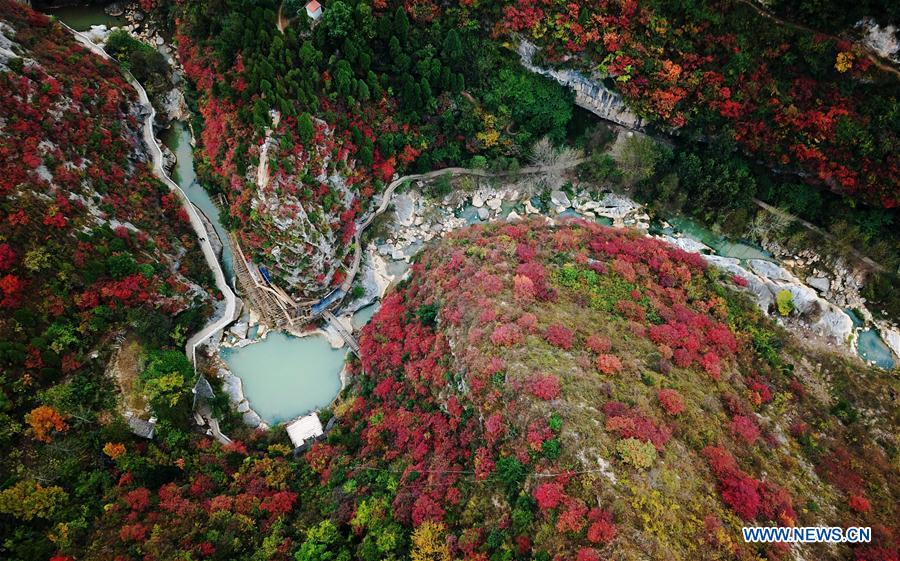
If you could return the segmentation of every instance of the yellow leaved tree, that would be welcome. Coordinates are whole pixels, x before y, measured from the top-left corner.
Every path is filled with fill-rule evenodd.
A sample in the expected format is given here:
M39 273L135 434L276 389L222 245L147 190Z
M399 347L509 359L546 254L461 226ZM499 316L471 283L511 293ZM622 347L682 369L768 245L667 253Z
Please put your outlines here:
M451 561L449 550L444 537L444 528L443 524L430 521L426 521L416 528L412 536L412 540L413 548L411 554L411 561Z

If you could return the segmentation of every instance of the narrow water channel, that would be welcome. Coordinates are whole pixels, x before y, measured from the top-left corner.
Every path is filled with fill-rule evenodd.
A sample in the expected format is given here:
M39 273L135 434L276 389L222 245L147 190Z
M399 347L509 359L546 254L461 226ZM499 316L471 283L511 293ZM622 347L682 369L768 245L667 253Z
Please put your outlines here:
M160 141L176 155L177 162L172 174L172 178L183 190L191 201L209 220L223 245L223 249L220 261L226 278L232 286L234 277L233 254L227 232L220 221L219 208L213 201L208 192L198 183L193 163L193 157L190 131L184 123L175 122L160 134Z
M671 217L666 220L673 226L660 231L670 235L676 231L681 233L685 236L700 242L714 249L718 255L742 260L757 259L769 261L775 261L770 253L751 243L742 241L736 241L715 233L703 226L693 219L681 216Z

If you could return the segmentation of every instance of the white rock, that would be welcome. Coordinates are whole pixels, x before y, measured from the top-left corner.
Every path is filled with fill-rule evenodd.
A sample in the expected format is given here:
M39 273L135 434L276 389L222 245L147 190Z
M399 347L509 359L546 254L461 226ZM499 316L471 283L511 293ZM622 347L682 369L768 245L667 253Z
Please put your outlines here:
M830 280L826 277L808 276L806 279L806 283L810 286L816 290L820 292L828 292L831 284Z
M881 328L880 333L881 337L887 346L891 349L895 356L900 357L900 330L892 328Z
M245 413L249 411L250 407L249 403L245 400L243 401L237 405L236 410L240 413Z
M563 191L557 190L551 191L551 202L554 206L568 208L572 205L567 195Z
M529 198L524 201L524 209L526 214L535 214L539 213L538 209L534 207Z
M517 213L515 211L511 211L507 217L506 219L509 221L520 220L521 216Z
M881 56L896 62L900 61L900 41L898 41L897 30L895 26L891 25L882 28L873 18L865 18L857 23L856 27L862 29L865 35L863 39L864 43L877 52Z
M249 326L248 322L240 321L235 323L227 330L232 334L239 339L246 339L249 330Z
M676 237L665 235L661 237L667 242L680 248L685 251L695 253L700 253L712 249L702 243L689 237Z
M752 270L761 277L773 280L791 281L795 279L786 269L770 261L759 259L751 259L748 262Z
M404 193L399 195L394 196L393 201L395 212L397 222L402 226L410 226L413 224L414 216L414 211L415 201L410 193Z
M95 43L101 44L105 43L111 31L106 25L100 24L102 25L92 25L90 29L84 33L88 39Z
M166 95L163 101L163 109L170 120L187 121L190 117L190 112L186 102L182 91L178 88L172 88Z
M482 207L477 209L477 215L478 219L484 221L488 219L489 217L489 211L485 208Z
M839 342L844 342L848 341L853 331L853 324L851 318L839 308L827 302L827 307L818 321L813 324L813 329L822 335L833 339Z
M220 369L218 374L222 381L222 390L228 395L231 402L237 404L244 400L242 388L242 382L240 378L224 369Z
M614 193L606 193L601 201L594 210L599 215L618 220L623 218L630 213L640 208L640 206L629 198L625 196Z
M498 195L494 197L487 201L487 205L490 209L495 211L500 209L503 201L502 197Z
M479 192L475 192L472 197L472 205L477 208L484 206L485 201L482 194Z
M243 413L243 422L248 426L252 428L260 427L263 423L261 417L254 411L250 410Z
M714 255L704 255L704 259L715 266L727 272L741 277L746 280L748 284L747 288L755 297L757 301L757 305L763 310L767 312L774 302L774 297L771 291L763 279L742 267L738 259L731 258Z

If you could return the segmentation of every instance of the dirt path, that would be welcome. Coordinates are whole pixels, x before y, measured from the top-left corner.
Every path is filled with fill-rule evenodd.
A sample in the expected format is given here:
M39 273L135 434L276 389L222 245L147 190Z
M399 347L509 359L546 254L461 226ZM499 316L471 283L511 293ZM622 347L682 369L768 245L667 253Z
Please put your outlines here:
M283 12L283 1L279 6L277 14L276 25L277 29L283 34L286 29L290 23L290 19L284 17Z

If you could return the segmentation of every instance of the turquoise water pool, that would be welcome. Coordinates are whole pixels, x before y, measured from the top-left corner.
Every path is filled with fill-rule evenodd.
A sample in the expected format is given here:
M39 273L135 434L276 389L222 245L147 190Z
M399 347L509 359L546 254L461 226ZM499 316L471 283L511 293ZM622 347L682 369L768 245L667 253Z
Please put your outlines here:
M334 350L323 336L315 335L298 338L282 332L270 332L265 339L242 348L229 348L221 350L221 355L233 373L241 378L245 397L253 408L268 425L273 426L309 412L329 405L341 390L340 373L344 360L345 350Z
M864 329L859 332L857 340L857 351L860 357L869 362L873 362L877 366L888 370L893 369L896 363L894 359L893 353L881 337L878 331L874 329ZM844 310L852 320L854 327L864 327L864 322L854 310L848 308Z

